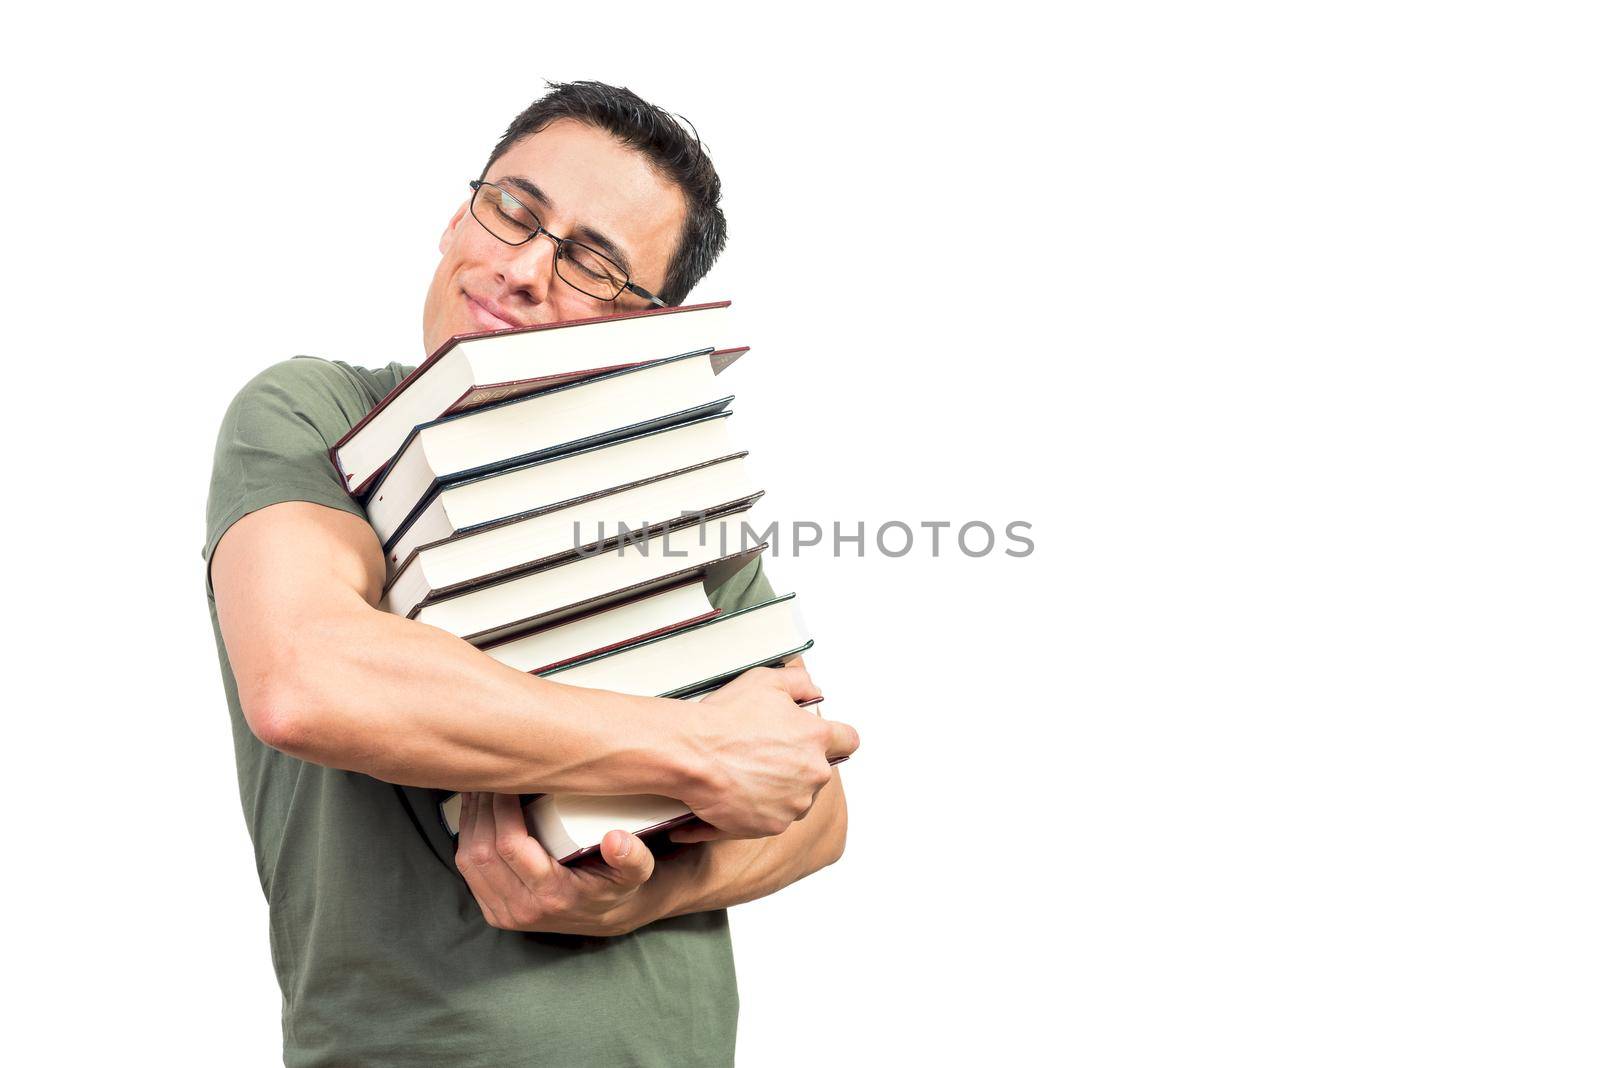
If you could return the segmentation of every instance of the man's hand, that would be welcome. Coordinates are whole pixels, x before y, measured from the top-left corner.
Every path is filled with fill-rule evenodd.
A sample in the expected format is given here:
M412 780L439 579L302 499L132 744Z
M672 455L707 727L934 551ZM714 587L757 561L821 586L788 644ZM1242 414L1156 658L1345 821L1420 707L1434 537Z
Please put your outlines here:
M518 795L463 793L456 861L488 924L500 929L597 936L626 934L656 917L646 914L638 892L655 871L653 854L637 837L619 830L607 833L600 846L604 865L561 866L528 831Z
M858 734L850 725L828 721L798 707L796 703L821 696L802 664L797 662L780 669L759 668L746 672L697 704L696 738L716 772L715 784L701 795L682 799L708 827L686 827L672 837L679 841L702 841L714 838L752 838L779 834L809 811L818 793L831 779L830 759L847 756L859 746Z

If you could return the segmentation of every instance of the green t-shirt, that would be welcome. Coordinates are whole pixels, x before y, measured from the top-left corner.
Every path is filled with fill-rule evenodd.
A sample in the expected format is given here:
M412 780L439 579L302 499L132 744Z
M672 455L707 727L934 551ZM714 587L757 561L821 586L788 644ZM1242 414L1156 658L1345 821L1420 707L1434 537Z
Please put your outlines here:
M219 432L207 506L206 590L231 722L241 799L269 909L272 956L283 996L284 1059L290 1067L315 1066L714 1065L733 1062L738 1000L726 911L717 910L660 921L623 937L599 938L508 932L489 927L453 863L454 847L435 815L441 792L404 787L298 760L261 744L243 717L208 578L211 552L230 525L249 512L283 501L309 501L362 516L327 458L327 450L411 369L394 362L377 371L309 356L275 363L248 383L228 407ZM724 609L753 604L772 596L758 561L713 592L713 603Z

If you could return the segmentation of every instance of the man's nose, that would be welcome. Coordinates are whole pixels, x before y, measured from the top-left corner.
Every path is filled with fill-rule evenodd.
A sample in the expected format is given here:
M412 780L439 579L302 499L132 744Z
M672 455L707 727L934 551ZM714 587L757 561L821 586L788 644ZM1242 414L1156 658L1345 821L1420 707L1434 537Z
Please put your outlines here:
M555 260L557 249L555 241L548 233L540 232L531 240L511 250L513 254L505 265L504 271L509 288L525 297L530 303L541 304L548 300L550 288L554 283Z

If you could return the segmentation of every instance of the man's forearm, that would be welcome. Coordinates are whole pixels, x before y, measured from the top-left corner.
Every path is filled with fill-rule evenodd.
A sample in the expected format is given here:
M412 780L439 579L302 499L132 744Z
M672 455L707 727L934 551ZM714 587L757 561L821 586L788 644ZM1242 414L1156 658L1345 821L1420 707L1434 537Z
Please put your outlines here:
M837 768L830 782L819 792L811 812L779 835L760 839L718 840L684 848L680 854L662 859L646 888L650 920L727 907L764 897L840 859L847 835L847 804Z
M681 702L559 685L508 667L443 630L376 610L385 575L382 552L370 525L348 512L296 500L262 508L235 522L213 551L211 569L218 621L247 725L264 743L303 759L407 785L492 793L561 792L596 794L652 793L678 798L712 825L743 835L780 834L829 779L826 760L853 752L859 742L851 727L811 715L795 704L820 695L802 666L749 670L700 702Z
M284 650L270 680L255 680L265 714L257 731L271 745L308 761L362 772L383 780L421 787L502 792L659 793L677 796L704 773L681 703L559 685L507 667L447 632L356 604L298 632L292 647ZM240 679L241 698L252 680Z

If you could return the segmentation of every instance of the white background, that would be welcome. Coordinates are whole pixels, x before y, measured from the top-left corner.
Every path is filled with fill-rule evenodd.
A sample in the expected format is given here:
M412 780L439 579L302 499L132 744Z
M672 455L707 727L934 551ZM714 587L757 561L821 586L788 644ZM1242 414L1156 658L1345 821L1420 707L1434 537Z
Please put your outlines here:
M395 7L73 6L47 23L12 22L4 47L7 534L7 936L9 1063L271 1064L279 1054L278 1005L202 588L203 507L215 428L228 398L260 368L298 352L374 365L420 358L420 309L442 227L503 127L553 77L624 83L694 120L724 175L732 244L698 296L736 298L755 350L733 373L739 424L779 520L1032 522L1037 551L1026 559L953 553L771 560L774 581L801 593L831 714L857 724L865 745L846 770L852 831L843 863L735 915L743 1064L1594 1064L1597 1057L1596 545L1597 39L1577 4L1231 5L974 6L961 21L923 9L642 7L473 4L416 17Z

